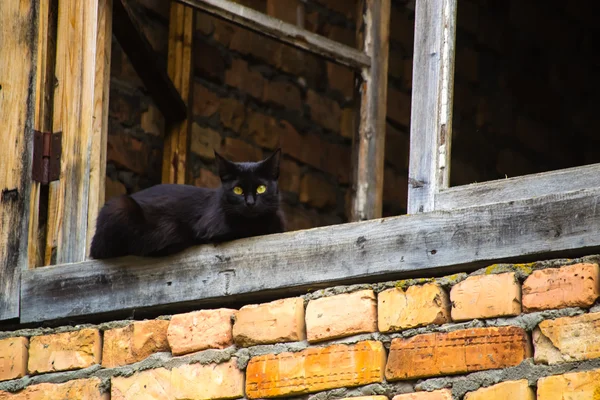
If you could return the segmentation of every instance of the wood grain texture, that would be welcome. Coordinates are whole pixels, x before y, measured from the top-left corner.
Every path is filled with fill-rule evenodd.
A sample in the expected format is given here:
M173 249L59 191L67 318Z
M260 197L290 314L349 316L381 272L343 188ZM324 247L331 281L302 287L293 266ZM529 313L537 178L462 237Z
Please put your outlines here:
M600 164L595 164L565 169L493 181L453 187L441 191L435 197L435 210L448 210L456 208L462 208L545 196L559 192L567 192L591 188L600 187Z
M415 40L413 64L413 82L411 116L409 168L408 214L434 210L434 200L436 193L449 186L452 121L456 10L456 0L417 0L415 15Z
M168 58L168 74L185 105L187 109L187 117L179 121L172 121L168 124L163 150L162 183L186 184L188 151L193 116L188 107L191 103L193 80L193 61L192 57L194 25L194 9L172 1L171 3L169 29Z
M258 33L325 58L330 61L353 68L361 68L370 66L370 58L361 51L297 27L293 25L228 0L175 0L181 3L236 24Z
M361 47L371 59L371 67L363 69L362 74L360 115L359 116L359 128L355 135L353 142L353 156L354 162L352 196L352 221L360 221L382 217L386 118L388 62L389 51L390 0L366 0L363 17L363 33L359 24L357 36L363 38Z
M60 94L55 94L55 128L62 125L63 137L63 147L60 182L50 188L48 245L46 253L47 261L61 263L82 261L86 258L88 246L88 236L93 231L90 226L97 212L98 206L103 198L103 167L99 164L104 159L106 126L103 115L108 111L101 103L105 95L97 91L104 91L107 86L106 42L112 39L106 36L106 22L100 19L111 19L109 2L94 0L60 0L58 27L57 72L59 76ZM102 55L98 55L99 40L101 49Z
M35 109L35 86L36 70L35 66L37 35L36 2L29 0L16 1L0 1L0 121L2 121L2 154L0 158L0 321L19 317L19 297L21 270L27 267L28 260L27 247L31 183L31 161L33 137L33 125Z
M248 302L261 296L290 295L321 287L354 282L381 281L410 276L427 277L501 261L536 259L571 251L581 256L600 249L600 187L562 195L553 195L532 199L457 210L434 212L347 224L241 240L216 246L210 245L196 247L174 256L163 258L140 258L130 257L105 261L94 261L23 271L21 322L41 321L93 314L138 310L150 307L191 305L218 306L234 301Z
M165 118L170 121L179 121L185 118L187 114L186 106L184 102L167 73L166 65L160 57L155 52L136 19L133 11L126 0L114 0L114 34L154 102Z

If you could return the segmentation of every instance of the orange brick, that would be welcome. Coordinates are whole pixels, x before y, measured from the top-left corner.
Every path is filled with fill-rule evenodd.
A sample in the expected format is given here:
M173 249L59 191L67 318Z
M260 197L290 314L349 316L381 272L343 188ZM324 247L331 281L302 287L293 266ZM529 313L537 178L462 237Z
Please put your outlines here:
M309 89L307 92L306 102L310 109L311 113L311 118L320 125L328 129L336 132L340 131L342 111L338 103Z
M322 348L311 348L295 353L270 354L252 358L247 366L246 375L246 396L251 399L298 395L336 388L358 386L383 381L386 355L382 343L373 341L366 341L351 345L334 345Z
M215 158L214 151L220 151L221 145L221 137L219 133L210 128L202 127L196 123L193 123L190 144L191 151L197 154L202 158L206 160L214 160Z
M543 378L539 379L537 383L537 400L596 400L600 394L600 370L593 370L584 372L571 373Z
M438 284L427 284L420 286L411 286L405 291L400 288L395 288L384 291L378 294L378 327L380 332L389 332L433 324L442 324L450 321L450 304L447 293Z
M50 372L71 370L85 368L101 362L101 341L99 329L84 329L79 331L32 337L30 341L29 351L28 370L31 374Z
M234 399L243 397L244 381L244 374L236 366L237 360L234 358L228 362L219 364L196 364L184 365L170 370L163 368L153 369L140 372L128 377L112 377L111 382L111 400L153 400L174 399L199 400L210 399L214 400L221 399Z
M340 399L343 400L388 400L388 397L384 396L362 396L360 397L351 397Z
M504 368L517 365L530 356L531 351L527 333L523 329L515 327L494 327L492 328L477 328L462 330L446 333L437 333L418 335L408 339L397 338L392 341L388 362L386 368L386 376L388 380L397 380L457 374L499 368Z
M232 324L231 317L235 314L235 310L229 309L217 309L215 310L204 310L183 314L174 315L170 321L167 334L168 342L172 352L175 355L179 355L207 349L222 349L233 345L232 330Z
M124 328L112 329L104 332L104 338L102 360L102 366L109 368L134 363L140 361L157 352L169 351L169 347L167 339L167 329L170 321L160 320L151 320L147 321L137 321Z
M530 389L527 379L522 379L524 380L504 382L472 392L467 393L464 398L464 400L509 400L513 399L518 400L535 400L535 395L531 387Z
M267 344L305 340L304 302L303 299L298 297L273 301L273 302L257 305L248 305L243 307L237 312L233 329L233 335L235 343L239 346L244 347L260 344Z
M312 300L308 304L306 311L306 320L307 338L309 342L315 342L354 335L360 333L375 332L377 329L377 316L375 295L372 290L363 290L352 293L344 294Z
M392 400L452 400L452 396L451 391L447 389L442 389L444 390L440 390L432 392L420 392L404 394L394 396Z
M25 376L27 372L27 361L29 340L24 337L14 337L0 340L0 381L15 379Z
M96 378L75 380L60 384L44 383L30 386L20 392L12 394L7 392L0 391L0 400L68 400L109 400L109 393L103 393L100 387L101 383L100 379Z
M321 208L335 206L337 199L337 195L334 186L320 175L308 172L302 178L300 184L300 194L299 198L300 202L305 203L312 207Z
M566 317L542 321L533 332L533 340L535 348L535 363L556 364L573 361L590 360L588 359L600 358L600 313L593 313L572 317Z
M463 321L472 319L489 318L504 316L513 316L521 314L521 288L513 272L500 274L472 276L457 284L451 289L450 298L452 306L451 316L453 321Z
M572 307L591 307L600 295L600 269L598 264L591 264L587 263L534 271L525 281L523 285L523 311L528 312L549 309Z

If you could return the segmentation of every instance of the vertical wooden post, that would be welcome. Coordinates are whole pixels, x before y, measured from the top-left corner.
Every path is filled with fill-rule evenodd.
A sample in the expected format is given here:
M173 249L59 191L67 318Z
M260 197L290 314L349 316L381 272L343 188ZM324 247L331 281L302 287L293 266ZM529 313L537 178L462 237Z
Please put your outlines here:
M357 221L378 218L382 216L385 131L387 92L388 58L389 40L390 0L361 0L362 20L357 22L357 36L365 53L371 58L371 68L365 68L361 71L362 81L360 88L361 97L360 106L359 129L354 138L353 147L353 158L354 172L353 179L352 220Z
M449 187L452 132L453 85L456 23L456 0L417 0L416 6L414 54L409 168L408 214L435 210L435 195L441 190Z
M173 183L184 184L186 180L188 147L191 128L191 120L192 114L190 110L193 69L192 58L194 26L194 9L172 1L171 2L169 28L168 61L168 73L174 85L179 92L188 110L187 118L179 122L168 121L167 131L165 137L163 154L162 183Z
M55 96L54 131L63 130L60 182L51 185L50 194L46 260L58 263L67 263L85 260L96 214L104 196L104 178L107 118L107 96L110 65L110 28L112 0L59 0L59 7L57 63L58 91Z
M21 269L27 267L28 257L27 250L31 181L31 165L35 100L35 89L36 69L34 64L37 38L36 0L23 0L19 1L0 1L0 121L2 121L2 145L0 159L0 321L19 317Z

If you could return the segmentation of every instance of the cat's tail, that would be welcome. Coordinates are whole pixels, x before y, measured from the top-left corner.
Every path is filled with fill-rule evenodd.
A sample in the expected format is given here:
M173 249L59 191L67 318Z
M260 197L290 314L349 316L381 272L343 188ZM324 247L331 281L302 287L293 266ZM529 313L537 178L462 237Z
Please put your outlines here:
M104 205L99 214L96 223L96 230L91 244L90 253L90 257L97 259L102 259L123 256L128 254L129 245L136 239L135 237L139 227L143 226L146 222L144 212L140 205L131 197L127 195L123 195L109 201Z

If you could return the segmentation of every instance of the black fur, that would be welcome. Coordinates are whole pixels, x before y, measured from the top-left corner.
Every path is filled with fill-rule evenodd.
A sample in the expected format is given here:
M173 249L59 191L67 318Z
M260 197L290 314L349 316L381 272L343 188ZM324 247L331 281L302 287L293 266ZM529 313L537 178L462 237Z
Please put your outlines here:
M91 258L102 259L128 255L149 256L163 256L175 253L195 244L214 243L247 237L284 232L283 215L281 211L278 186L280 149L261 162L234 163L215 153L222 185L217 189L200 188L188 185L162 184L141 191L129 196L125 195L106 202L97 219L96 231L91 244ZM257 194L256 189L261 184L268 188L264 194ZM236 185L243 189L244 195L234 194L233 189Z

